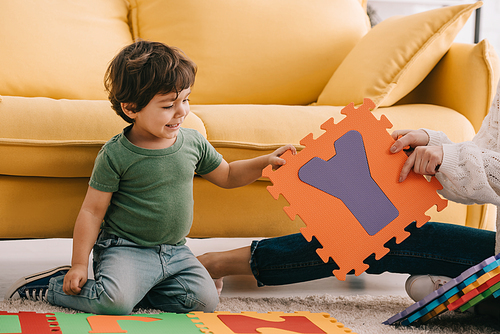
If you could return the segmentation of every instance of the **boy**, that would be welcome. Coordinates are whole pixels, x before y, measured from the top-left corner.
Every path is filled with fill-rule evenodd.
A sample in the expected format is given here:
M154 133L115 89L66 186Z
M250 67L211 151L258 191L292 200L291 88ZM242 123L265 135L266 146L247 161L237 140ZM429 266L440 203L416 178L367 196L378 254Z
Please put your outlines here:
M295 147L288 145L280 148L271 154L252 159L227 163L202 135L195 130L180 128L189 111L189 97L196 73L196 66L180 52L161 43L139 41L123 49L112 61L107 71L105 82L113 109L125 120L132 124L105 144L97 156L87 192L74 228L72 266L57 268L22 279L15 283L5 297L9 298L16 294L25 298L46 299L49 303L95 314L129 314L135 307L159 309L166 312L214 311L218 302L218 295L213 281L207 271L184 244L192 222L193 208L192 181L195 172L220 187L233 188L249 184L261 176L262 169L270 163L275 169L286 162L279 156L289 149L295 153ZM93 247L95 280L88 280L88 258Z

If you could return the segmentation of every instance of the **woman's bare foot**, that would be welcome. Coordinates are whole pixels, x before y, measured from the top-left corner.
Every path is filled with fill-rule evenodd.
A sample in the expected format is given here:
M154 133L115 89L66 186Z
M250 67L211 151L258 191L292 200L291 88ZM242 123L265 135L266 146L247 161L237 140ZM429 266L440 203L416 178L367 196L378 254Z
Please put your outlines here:
M212 278L217 279L231 275L252 275L250 264L250 245L245 247L227 251L206 253L197 257L200 262L205 266Z
M223 277L216 279L214 279L214 281L216 288L217 291L219 296L221 295L223 287Z

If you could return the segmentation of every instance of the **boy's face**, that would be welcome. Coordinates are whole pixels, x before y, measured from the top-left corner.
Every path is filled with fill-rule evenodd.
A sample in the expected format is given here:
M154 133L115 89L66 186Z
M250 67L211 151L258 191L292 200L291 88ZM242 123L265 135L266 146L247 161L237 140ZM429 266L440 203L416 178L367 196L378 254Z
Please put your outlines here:
M171 92L167 94L158 94L139 112L130 114L125 111L129 117L134 118L134 124L130 134L129 140L136 145L148 148L165 148L171 146L175 141L183 121L190 111L188 98L191 92L190 88L182 90L177 96L176 92Z

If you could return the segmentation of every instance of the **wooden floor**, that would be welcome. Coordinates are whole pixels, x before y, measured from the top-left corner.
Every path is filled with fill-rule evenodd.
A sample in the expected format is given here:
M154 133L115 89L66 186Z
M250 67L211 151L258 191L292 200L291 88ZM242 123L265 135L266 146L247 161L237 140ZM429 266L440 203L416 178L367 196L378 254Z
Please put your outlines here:
M381 275L373 275L363 274L359 276L348 276L345 282L332 277L314 281L282 286L274 286L258 287L253 276L234 276L225 278L222 296L229 297L237 296L254 297L274 297L319 295L324 294L337 295L406 295L404 285L407 275L385 273ZM2 300L5 293L9 286L19 278L25 276L57 266L70 264L72 244L72 239L48 239L38 240L0 241L0 300ZM232 238L230 239L189 239L187 244L196 256L209 251L221 251L249 245L252 239L246 238ZM88 275L92 275L91 270Z

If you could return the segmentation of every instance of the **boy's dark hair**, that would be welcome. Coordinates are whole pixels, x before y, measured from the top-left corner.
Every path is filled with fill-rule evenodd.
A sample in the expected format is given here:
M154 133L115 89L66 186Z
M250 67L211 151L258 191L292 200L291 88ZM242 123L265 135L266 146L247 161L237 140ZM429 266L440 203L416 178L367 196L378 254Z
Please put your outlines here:
M177 94L193 85L197 69L195 64L178 49L170 47L162 43L140 40L120 50L111 62L106 72L104 82L112 107L119 116L129 123L134 123L122 110L121 103L129 104L127 109L137 113L141 110L158 94L167 94L175 91Z

